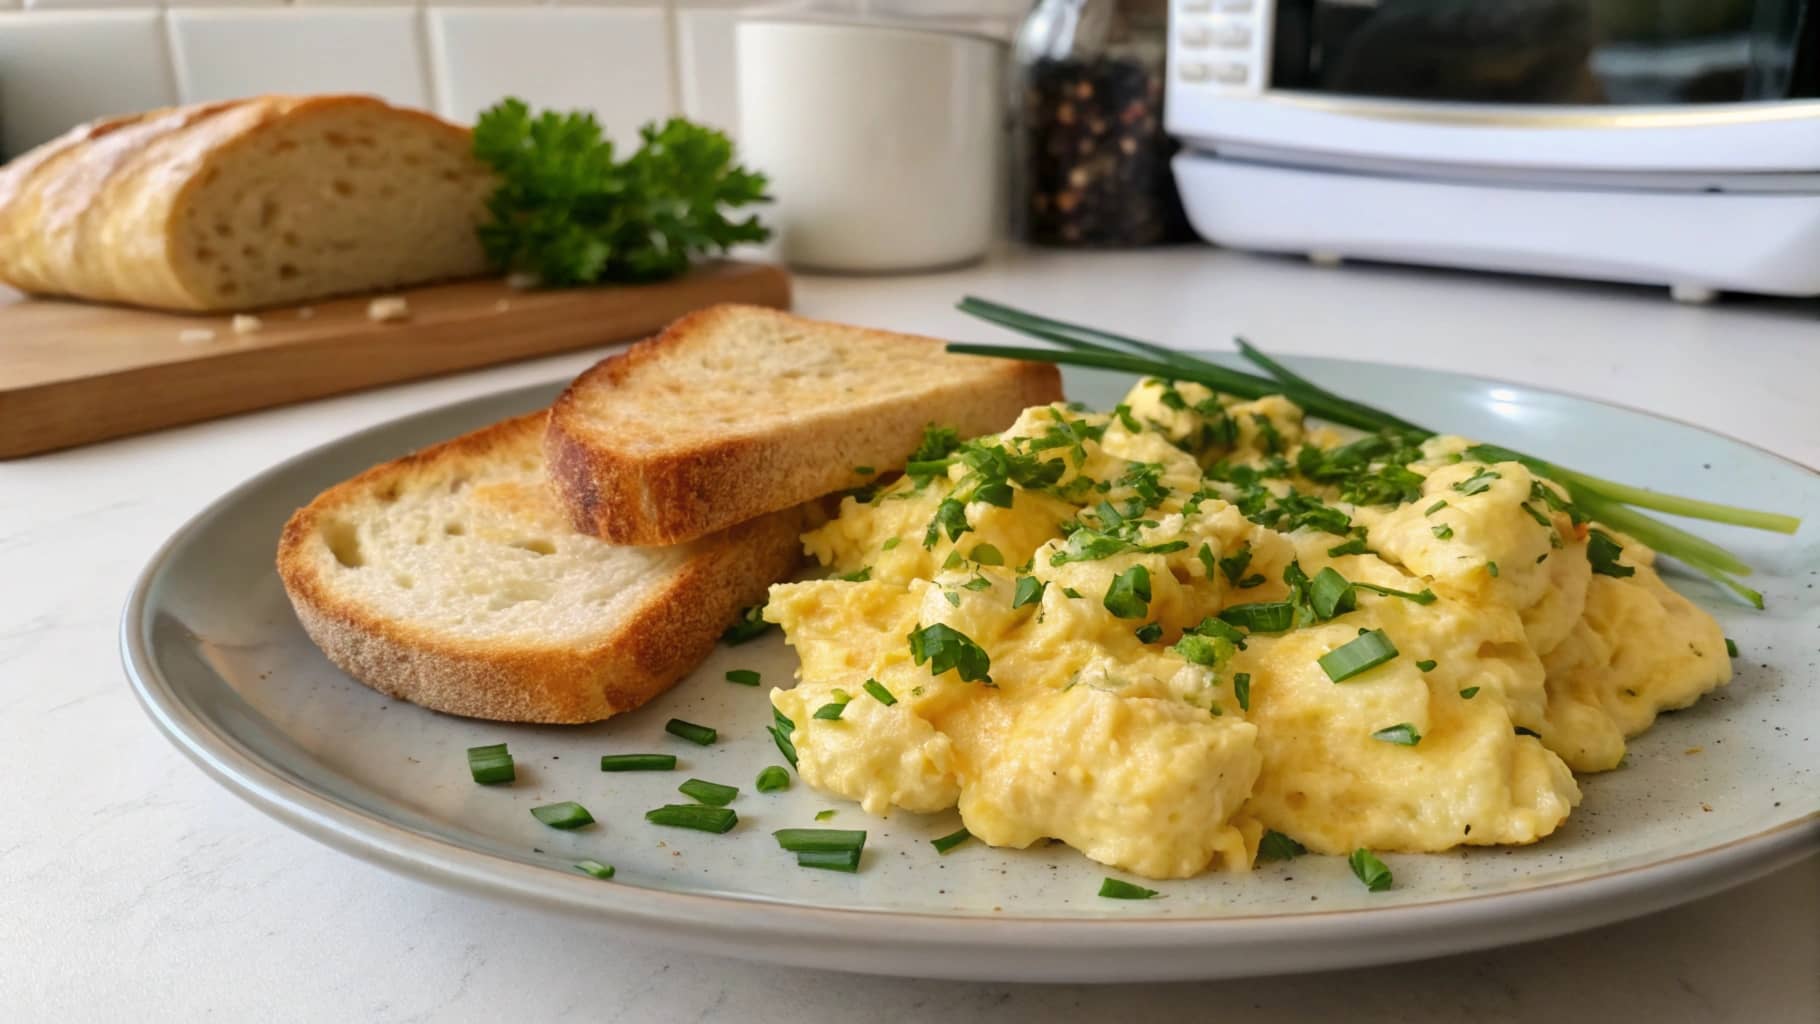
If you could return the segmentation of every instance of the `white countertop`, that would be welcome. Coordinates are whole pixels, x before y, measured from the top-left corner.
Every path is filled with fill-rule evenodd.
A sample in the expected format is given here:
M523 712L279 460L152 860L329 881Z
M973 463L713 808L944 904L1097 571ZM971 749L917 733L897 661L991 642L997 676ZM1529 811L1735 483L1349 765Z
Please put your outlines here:
M132 579L159 542L208 501L273 462L377 421L497 389L573 375L599 353L552 358L291 407L0 465L0 1020L437 1020L812 1021L864 1014L889 1020L1027 1020L1418 1021L1614 1020L1779 1022L1820 1020L1820 858L1686 907L1574 937L1411 965L1209 984L1084 987L936 983L846 976L671 954L647 941L423 886L339 854L264 817L206 778L158 734L131 697L116 656L116 618ZM1224 347L1240 332L1277 352L1337 355L1465 371L1585 394L1696 422L1811 465L1820 464L1820 303L1743 302L1698 309L1672 304L1662 292L1368 267L1333 269L1194 249L1109 255L1017 254L974 269L908 278L809 278L799 281L798 310L810 314L978 341L1010 338L950 310L966 291L1183 346Z

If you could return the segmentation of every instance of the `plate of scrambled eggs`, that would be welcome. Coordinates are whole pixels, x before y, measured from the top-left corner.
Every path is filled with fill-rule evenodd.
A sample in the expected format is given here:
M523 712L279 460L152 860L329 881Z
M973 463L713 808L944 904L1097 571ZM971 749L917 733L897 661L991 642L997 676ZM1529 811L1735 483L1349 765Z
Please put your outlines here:
M1311 359L1289 362L1318 382L1460 433L1415 443L1330 429L1279 396L1240 402L1198 387L1093 371L1065 375L1071 404L1031 408L1001 435L964 439L935 428L905 474L846 496L803 535L813 571L774 588L746 643L721 648L695 676L635 715L565 729L461 721L390 701L329 669L296 625L266 556L272 525L347 466L547 403L553 389L527 389L416 416L283 465L204 514L162 554L126 625L136 686L162 727L219 779L269 812L345 850L448 885L590 916L707 952L862 971L1007 980L1202 978L1362 965L1533 939L1640 914L1742 882L1820 848L1819 540L1811 523L1792 539L1701 525L1756 566L1761 612L1584 514L1554 485L1476 441L1504 442L1644 485L1805 512L1820 507L1820 479L1810 470L1692 427L1568 396L1432 371ZM644 819L688 778L720 784L738 822L723 833L657 828ZM806 870L772 835L796 827L867 833L853 871ZM511 789L473 786L459 762L466 748L505 742L519 763ZM565 799L587 805L594 824L561 832L528 823L527 809ZM655 750L677 757L676 771L600 773L596 758ZM670 718L713 728L717 738L699 747L664 729ZM577 863L615 866L611 882L575 871Z

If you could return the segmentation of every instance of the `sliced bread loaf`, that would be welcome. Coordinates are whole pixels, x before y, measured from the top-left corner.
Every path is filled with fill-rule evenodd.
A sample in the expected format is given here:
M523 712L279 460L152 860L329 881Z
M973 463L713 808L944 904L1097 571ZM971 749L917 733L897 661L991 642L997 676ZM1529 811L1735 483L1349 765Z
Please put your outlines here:
M546 484L540 447L546 414L538 413L494 425L372 469L325 492L291 518L282 533L277 567L304 629L336 665L374 689L439 711L500 721L586 723L637 707L675 683L703 659L742 605L759 602L769 584L789 575L799 557L797 512L785 510L686 545L658 548L615 547L569 529Z
M618 544L670 544L696 538L745 520L867 482L872 474L902 467L930 424L956 428L964 438L1005 429L1025 407L1061 398L1060 376L1055 366L948 354L939 340L812 320L752 306L720 305L683 317L660 334L598 364L575 380L552 407L545 447L551 480L576 529Z
M83 125L0 168L0 279L24 291L181 310L246 309L483 273L487 267L476 233L494 179L471 153L469 130L420 111L397 108L368 96L267 96L146 112Z

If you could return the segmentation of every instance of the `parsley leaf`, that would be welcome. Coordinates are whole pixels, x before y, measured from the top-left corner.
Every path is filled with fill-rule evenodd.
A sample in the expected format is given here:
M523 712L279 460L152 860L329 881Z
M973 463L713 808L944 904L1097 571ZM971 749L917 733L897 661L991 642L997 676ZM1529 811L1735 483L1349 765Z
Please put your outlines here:
M1130 619L1142 618L1147 614L1149 602L1152 597L1149 570L1141 565L1134 565L1115 576L1103 599L1103 606L1116 617Z
M1305 846L1287 835L1273 830L1266 832L1260 841L1256 858L1258 862L1266 862L1282 860L1291 860L1307 852Z
M1017 579L1011 608L1015 609L1029 605L1040 603L1047 585L1045 581L1029 576L1022 576Z
M989 674L990 660L985 650L963 633L940 622L926 627L919 627L908 634L907 639L914 663L919 666L929 663L932 676L939 676L950 670L956 671L962 681L991 683Z
M474 155L493 170L499 182L487 201L488 220L477 230L486 257L495 268L532 273L545 285L657 280L682 274L696 255L720 252L740 243L766 241L771 233L753 216L733 221L723 210L768 201L765 177L734 163L732 142L721 132L678 118L642 127L639 147L621 161L592 113L547 111L534 116L524 101L510 97L482 113L471 135Z
M1616 578L1631 577L1635 571L1633 567L1620 564L1618 560L1623 548L1608 534L1602 530L1594 529L1589 531L1587 545L1587 554L1594 572Z

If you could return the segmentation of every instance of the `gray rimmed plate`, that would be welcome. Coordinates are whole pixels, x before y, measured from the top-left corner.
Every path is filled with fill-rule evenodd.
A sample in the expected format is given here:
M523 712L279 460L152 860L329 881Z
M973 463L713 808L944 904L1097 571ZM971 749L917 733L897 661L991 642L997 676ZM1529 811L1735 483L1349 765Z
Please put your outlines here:
M1752 561L1770 608L1756 613L1688 574L1670 580L1718 617L1741 651L1734 683L1635 740L1625 769L1584 778L1585 802L1558 834L1532 847L1388 857L1396 888L1367 894L1340 859L1316 857L1159 885L1165 898L1135 903L1095 897L1105 870L1061 846L1010 852L970 843L940 856L928 842L959 827L954 815L872 817L797 784L788 793L756 794L754 775L780 760L767 733L769 685L788 683L796 661L777 637L718 651L688 680L638 713L586 727L515 726L456 719L390 700L346 678L314 649L294 619L272 565L276 540L287 515L322 489L375 463L551 400L556 384L474 399L360 432L274 467L206 508L156 552L133 590L121 623L124 665L147 712L174 743L227 788L282 821L342 850L410 875L528 906L565 912L693 950L795 964L904 975L1031 981L1187 979L1312 970L1403 960L1546 937L1660 909L1740 883L1820 849L1820 667L1820 525L1810 521L1793 539L1704 524L1698 530ZM1332 360L1288 360L1315 380L1433 426L1513 446L1628 483L1804 514L1820 508L1820 475L1768 453L1687 425L1579 398L1441 372ZM819 811L834 810L831 826L870 830L863 868L855 875L801 869L768 835L775 827L812 825ZM692 776L740 786L738 827L724 836L660 828L643 821L644 810L681 799L674 787ZM507 741L520 769L512 787L478 787L467 777L465 747ZM1130 378L1084 371L1067 375L1069 396L1103 408L1118 399ZM599 823L571 833L544 828L527 810L559 799L583 802ZM675 752L676 773L601 774L601 753ZM671 716L717 727L721 742L697 748L662 731ZM616 865L617 878L602 883L573 869L584 858ZM724 682L732 668L759 670L764 688Z

